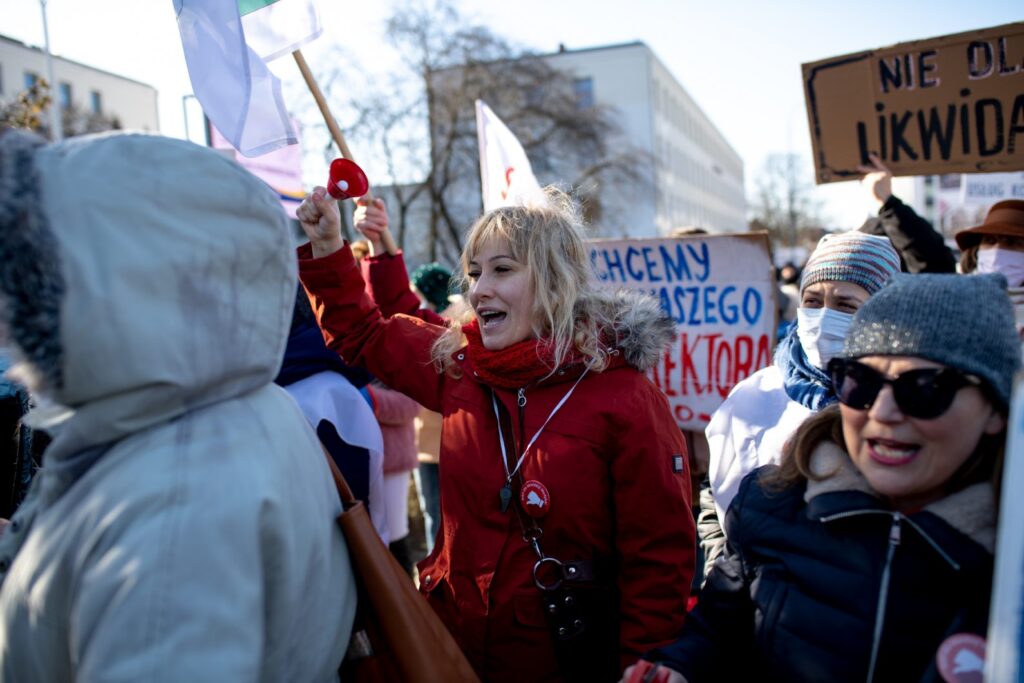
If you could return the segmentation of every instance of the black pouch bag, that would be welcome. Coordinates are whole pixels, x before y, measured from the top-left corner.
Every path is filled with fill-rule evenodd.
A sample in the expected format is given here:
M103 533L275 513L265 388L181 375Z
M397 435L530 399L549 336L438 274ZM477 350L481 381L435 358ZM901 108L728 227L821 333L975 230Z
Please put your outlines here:
M535 574L535 580L540 590L543 610L549 626L562 679L567 683L619 681L619 657L618 592L612 583L598 580L603 574L593 562L582 560L559 563L553 558L544 558Z

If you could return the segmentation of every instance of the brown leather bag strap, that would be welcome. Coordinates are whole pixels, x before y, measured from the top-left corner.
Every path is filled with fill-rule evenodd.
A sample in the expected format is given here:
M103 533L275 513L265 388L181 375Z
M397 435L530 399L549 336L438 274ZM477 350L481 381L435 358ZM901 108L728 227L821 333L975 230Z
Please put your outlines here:
M344 508L348 508L357 502L347 482L328 451L322 443L320 445L330 469L340 498Z

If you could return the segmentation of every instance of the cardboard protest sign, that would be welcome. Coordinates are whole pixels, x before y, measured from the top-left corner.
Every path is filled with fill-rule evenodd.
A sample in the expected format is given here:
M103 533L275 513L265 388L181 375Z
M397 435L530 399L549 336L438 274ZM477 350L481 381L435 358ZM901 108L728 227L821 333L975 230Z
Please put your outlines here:
M964 174L961 181L961 202L965 204L980 205L987 205L1007 199L1024 200L1024 171L1014 173Z
M1024 481L1024 390L1024 377L1019 375L1015 383L1008 424L996 551L996 559L987 643L984 681L992 683L1024 680L1024 592L1024 536L1021 532L1021 520L1024 516L1024 498L1020 494Z
M895 175L903 175L1024 170L1024 21L994 28L899 44L891 47L836 57L803 65L804 86L818 183L826 183L858 178L857 164L866 163L868 152L876 152Z
M653 294L678 325L679 337L649 376L667 397L680 428L701 431L735 384L772 362L777 316L776 291L766 232L724 235L706 235L669 239L592 240L590 256L595 278L604 285L635 288Z

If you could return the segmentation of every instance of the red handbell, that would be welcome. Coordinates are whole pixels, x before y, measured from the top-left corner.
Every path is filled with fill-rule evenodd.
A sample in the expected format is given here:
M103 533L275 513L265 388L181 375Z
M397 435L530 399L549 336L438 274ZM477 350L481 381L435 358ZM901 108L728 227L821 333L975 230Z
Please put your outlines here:
M331 163L327 188L329 194L335 199L342 200L365 195L369 189L368 177L359 166L350 160L342 158L338 158Z

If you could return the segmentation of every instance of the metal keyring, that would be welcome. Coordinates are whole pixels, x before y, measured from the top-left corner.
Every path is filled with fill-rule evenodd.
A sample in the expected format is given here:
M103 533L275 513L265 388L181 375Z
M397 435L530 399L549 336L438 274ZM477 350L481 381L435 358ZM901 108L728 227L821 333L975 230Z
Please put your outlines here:
M554 557L546 556L536 562L533 568L533 577L535 585L542 591L552 591L556 590L562 585L563 581L561 577L562 573L563 563ZM542 582L538 577L538 570L547 562L554 564L557 570L559 577L552 584L548 585Z

